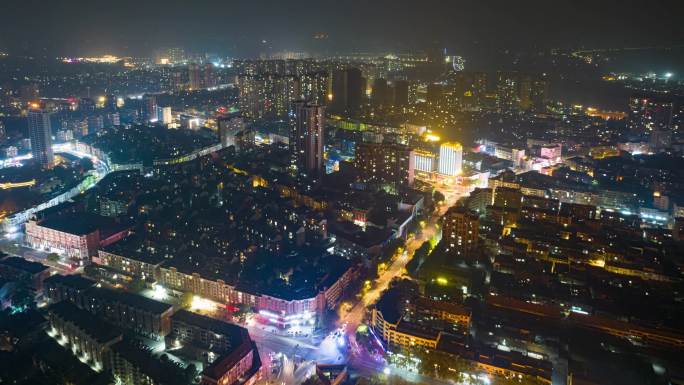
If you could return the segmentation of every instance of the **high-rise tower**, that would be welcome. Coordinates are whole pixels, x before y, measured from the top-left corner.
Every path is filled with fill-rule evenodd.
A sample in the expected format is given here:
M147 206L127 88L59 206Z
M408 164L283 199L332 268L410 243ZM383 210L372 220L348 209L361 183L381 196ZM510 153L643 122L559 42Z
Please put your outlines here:
M298 102L295 106L295 110L296 120L290 136L290 148L293 158L293 163L299 173L309 176L320 175L323 171L324 130L325 122L325 107L320 105L311 104L304 102Z
M451 176L459 175L462 169L462 146L460 143L452 142L442 143L440 147L439 165L438 170L440 174Z
M34 160L40 164L43 169L51 169L54 165L54 157L52 147L51 127L50 118L50 113L40 109L33 109L28 112L28 121L31 149Z

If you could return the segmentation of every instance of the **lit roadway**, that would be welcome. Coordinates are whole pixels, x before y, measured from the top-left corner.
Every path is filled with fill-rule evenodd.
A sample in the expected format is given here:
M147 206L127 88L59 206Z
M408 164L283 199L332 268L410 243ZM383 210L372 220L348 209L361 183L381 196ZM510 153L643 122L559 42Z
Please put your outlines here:
M18 227L6 233L0 239L0 249L11 251L10 254L15 254L28 260L37 261L47 265L62 274L71 274L78 270L68 268L57 263L53 263L46 260L47 252L26 247L23 240L23 235ZM78 158L89 158L93 163L94 173L93 183L83 187L86 189L90 188L107 175L111 170L109 164L105 161L97 158L89 154L76 151L68 144L54 144L52 150L56 153L66 153ZM0 168L21 166L23 161L31 159L33 157L29 154L3 160L0 160ZM2 247L3 243L10 247Z
M380 275L372 287L365 292L360 300L345 314L341 316L338 329L325 336L320 343L316 340L321 337L296 338L275 334L267 330L268 327L254 322L248 322L247 327L252 338L257 344L265 368L271 368L271 355L281 353L288 356L290 363L295 356L303 362L289 371L282 367L276 376L267 375L267 380L261 382L291 385L300 383L314 372L314 363L346 363L356 374L366 377L382 375L387 365L384 359L370 355L366 349L358 345L355 339L356 330L363 320L366 307L375 303L394 278L402 276L406 265L411 259L417 248L436 234L439 215L435 215L424 228L421 236L408 242L404 251L395 257L390 264ZM390 367L391 373L411 382L435 385L444 385L446 382L394 367ZM346 342L343 348L338 342L342 337ZM446 207L440 207L439 214L445 211Z
M413 239L407 243L404 252L394 258L389 267L380 274L379 278L376 279L373 287L368 290L364 293L360 302L356 303L349 312L341 318L340 324L346 324L348 331L355 331L362 320L366 307L375 303L379 298L382 292L388 288L389 284L394 278L402 276L406 265L412 258L416 250L426 241L432 238L437 233L437 223L448 207L448 205L441 205L437 215L432 215L427 225L422 229L421 236ZM353 335L355 333L349 332Z
M386 290L393 279L404 275L406 265L412 258L416 250L426 241L433 237L437 231L437 221L450 205L446 204L439 207L438 214L431 217L429 222L422 231L421 236L408 242L404 251L395 257L388 268L376 279L373 286L364 293L360 301L355 304L348 313L344 314L340 320L340 325L346 326L346 333L349 339L350 353L347 364L358 373L365 376L381 374L387 365L383 359L371 356L364 347L359 346L355 338L356 332L364 317L366 307L372 305L377 302L382 292ZM405 380L418 383L439 385L448 383L436 379L393 367L390 367L391 373L400 376Z

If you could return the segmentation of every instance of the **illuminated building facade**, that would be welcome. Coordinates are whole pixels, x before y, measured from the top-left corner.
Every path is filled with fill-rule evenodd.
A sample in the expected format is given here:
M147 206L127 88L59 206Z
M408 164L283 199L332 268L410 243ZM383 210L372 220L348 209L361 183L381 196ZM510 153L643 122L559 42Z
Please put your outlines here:
M104 324L99 318L69 302L63 301L50 306L47 310L49 325L48 335L69 348L73 354L81 357L85 361L89 361L94 370L101 370L109 364L109 357L111 353L111 346L123 340L123 335L110 325Z
M238 77L239 99L239 107L241 112L245 117L253 119L286 118L293 110L293 103L297 98L297 79L293 76L269 75L242 75Z
M442 331L445 324L450 324L461 330L468 330L471 320L471 310L466 306L456 303L450 303L417 296L404 299L401 294L397 294L397 289L388 289L373 308L371 314L370 325L376 336L390 349L396 348L407 349L418 347L430 349L437 349L443 336Z
M31 247L41 250L57 250L68 257L78 261L88 261L90 256L95 255L99 246L100 240L99 230L95 228L70 229L65 227L50 225L54 222L49 220L49 224L41 223L32 220L26 223L26 241Z
M128 258L109 251L100 249L97 257L93 257L92 261L98 264L109 268L135 277L139 277L144 280L153 279L156 275L157 270L164 260L147 255L144 259L142 255L138 258Z
M464 207L452 207L446 213L443 220L443 233L442 238L446 245L445 251L460 256L467 256L477 249L479 234L479 216Z
M288 298L284 296L270 295L244 287L238 289L235 285L227 283L223 279L205 277L196 272L192 272L185 270L181 271L177 267L167 266L160 260L151 258L145 255L125 256L112 252L101 252L96 262L114 270L135 278L155 279L158 284L166 288L190 293L219 302L233 304L242 304L283 316L306 313L319 316L324 312L326 308L335 306L339 300L343 290L350 284L355 274L354 269L350 267L344 271L335 279L328 278L328 282L310 297L300 298Z
M462 153L463 151L461 143L450 142L441 144L440 148L439 167L439 173L444 175L453 176L460 174L462 171Z
M441 335L440 331L419 328L400 319L393 319L385 317L382 311L377 306L372 310L371 317L371 324L373 329L388 346L407 349L417 346L429 349L436 349L438 345Z
M362 183L385 185L392 185L395 189L403 186L407 187L413 185L414 173L414 153L408 147L396 144L378 143L359 143L356 149L355 166L359 173L359 178Z
M298 97L309 102L310 103L318 105L325 105L328 101L328 87L329 79L328 72L322 71L310 72L300 75L297 80L298 92Z
M418 171L430 173L436 171L437 161L437 156L433 153L428 151L420 150L415 150L415 170Z
M18 156L18 148L15 146L8 146L5 150L5 154L6 158L12 158Z
M319 174L323 171L323 162L325 115L325 107L304 102L298 102L295 107L296 122L293 126L289 141L290 149L293 156L293 162L298 171L313 176Z
M510 146L501 144L487 140L482 140L477 142L480 144L479 151L486 153L500 159L508 160L513 162L513 166L517 168L521 167L524 162L526 153L525 149Z
M322 105L326 103L328 96L328 72L321 71L304 72L307 68L285 70L279 66L273 68L265 64L245 63L242 74L238 76L239 100L239 107L243 116L253 119L265 119L272 118L283 119L289 117L294 111L294 103L299 100L305 100L313 104Z
M83 215L78 217L65 215L40 220L30 219L26 225L26 243L35 249L48 250L65 256L80 266L90 263L90 257L97 255L97 249L101 246L113 243L128 235L128 230L126 226L120 227L114 226L109 222L95 218L87 217Z

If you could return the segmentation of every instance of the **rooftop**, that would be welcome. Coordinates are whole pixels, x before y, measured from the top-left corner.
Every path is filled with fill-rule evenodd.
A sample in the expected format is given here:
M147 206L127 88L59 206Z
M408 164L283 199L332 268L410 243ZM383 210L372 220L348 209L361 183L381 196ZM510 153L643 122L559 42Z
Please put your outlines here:
M130 306L148 311L157 314L161 314L170 310L174 306L157 301L138 295L127 292L103 288L94 287L90 289L90 293L94 296L112 302L119 302Z
M131 258L144 263L155 265L162 263L165 259L159 254L150 252L146 249L143 240L134 234L103 248L103 251L128 258Z
M382 229L370 226L364 230L353 223L344 221L328 221L330 232L336 236L365 248L371 248L375 246L379 246L385 244L394 234L394 230L387 228Z
M419 296L411 301L418 307L426 308L430 308L456 315L471 315L471 310L466 306L455 302L439 301L430 299L426 297Z
M119 232L130 226L126 224L119 223L110 218L84 213L77 214L53 216L38 223L39 226L49 228L58 231L78 235L84 235L92 233L99 229L101 238L106 238L113 234Z
M66 233L78 235L84 235L92 233L98 230L97 224L86 219L81 216L68 216L70 217L61 216L50 218L38 223L39 226Z
M300 250L283 257L268 255L256 256L254 265L246 267L242 270L238 287L252 293L269 295L280 299L291 300L298 300L311 298L332 285L351 267L351 262L339 256L327 254L322 250L313 247ZM290 278L284 279L279 275L286 274Z
M7 257L7 258L0 260L0 265L4 265L9 267L27 272L32 274L36 274L48 270L48 267L40 263L36 262L29 261L19 257Z
M57 274L48 278L43 282L46 284L56 284L60 285L65 286L79 290L83 290L94 286L96 282L90 279L86 278L81 275L76 274L70 275L61 275Z
M445 215L445 217L450 215L457 214L461 214L467 217L468 219L475 220L479 219L479 217L476 213L471 210L470 210L464 206L453 206L448 209L448 210Z

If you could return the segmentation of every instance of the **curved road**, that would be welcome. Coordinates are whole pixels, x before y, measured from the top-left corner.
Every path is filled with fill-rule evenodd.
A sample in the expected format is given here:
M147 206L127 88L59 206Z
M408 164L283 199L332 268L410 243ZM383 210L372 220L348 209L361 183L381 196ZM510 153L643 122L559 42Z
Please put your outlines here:
M79 194L83 191L92 187L103 178L111 171L110 165L106 159L99 159L91 154L77 151L72 143L54 144L52 150L56 153L66 153L79 158L87 157L92 161L95 168L92 172L87 173L85 179L79 183L79 185L56 196L47 201L35 206L9 216L2 224L4 229L9 233L17 231L16 228L26 222L33 213L55 206L68 200ZM7 167L10 165L21 165L21 161L33 158L30 154L9 159L5 159L0 163L0 167Z

